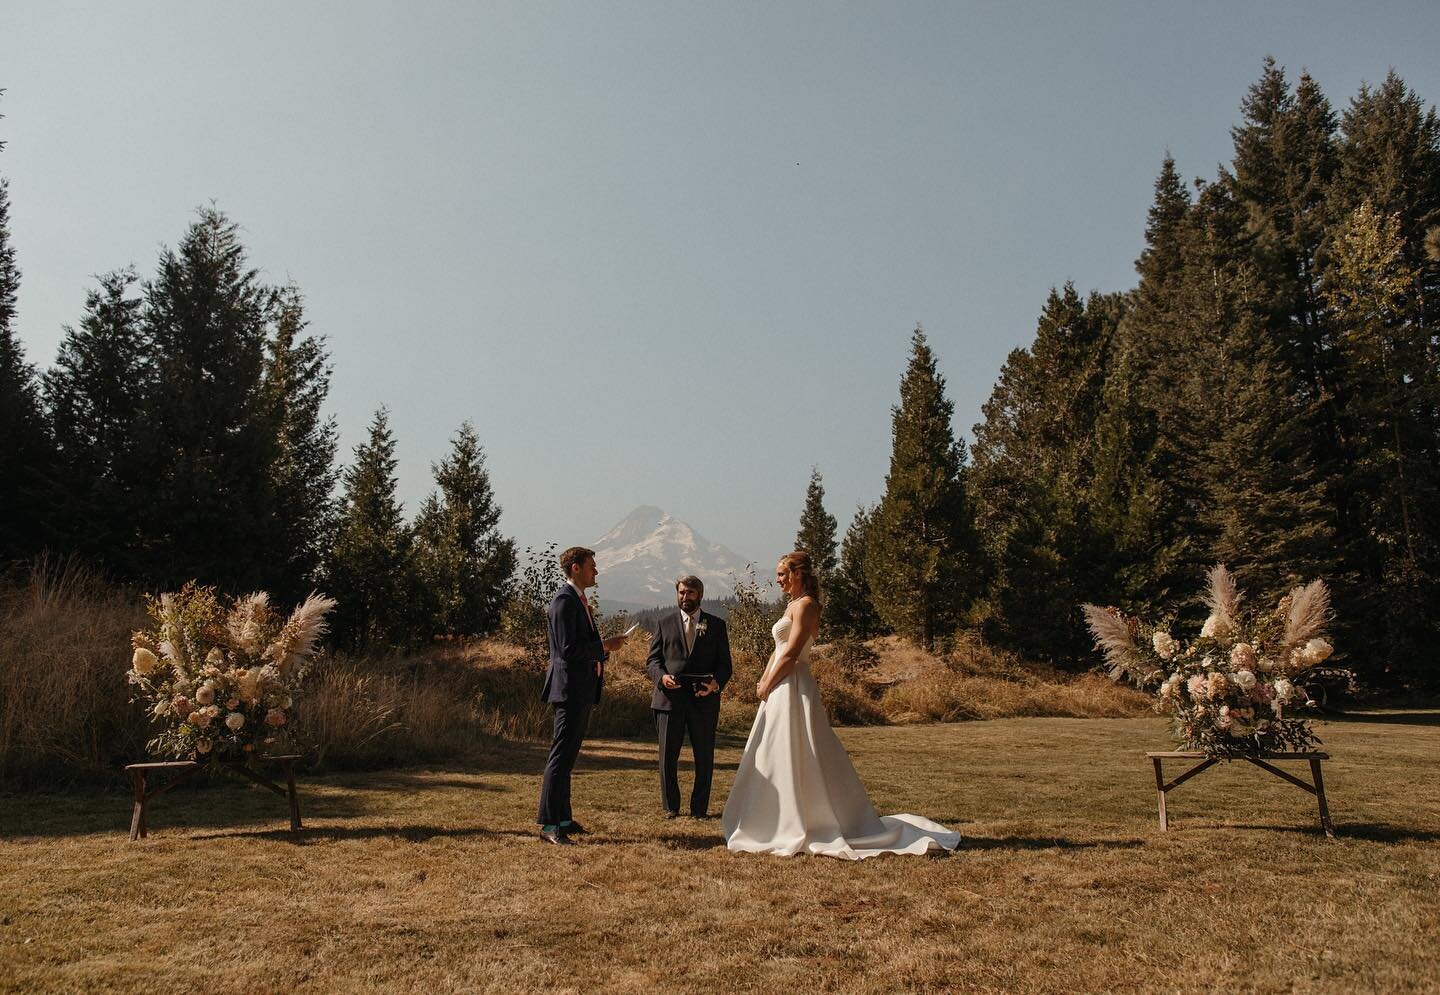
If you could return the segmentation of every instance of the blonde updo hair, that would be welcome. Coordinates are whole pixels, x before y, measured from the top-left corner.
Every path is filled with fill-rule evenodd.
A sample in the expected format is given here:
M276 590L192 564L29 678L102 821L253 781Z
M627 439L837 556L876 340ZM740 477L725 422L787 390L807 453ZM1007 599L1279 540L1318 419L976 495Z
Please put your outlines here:
M804 594L814 599L818 606L820 602L819 589L819 581L813 566L812 558L808 552L801 550L797 550L781 557L779 563L792 573L797 573L801 574Z

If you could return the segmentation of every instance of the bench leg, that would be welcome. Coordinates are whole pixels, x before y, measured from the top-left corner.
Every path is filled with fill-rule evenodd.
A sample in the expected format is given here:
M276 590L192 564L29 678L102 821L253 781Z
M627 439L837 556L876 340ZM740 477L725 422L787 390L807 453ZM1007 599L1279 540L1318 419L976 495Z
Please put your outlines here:
M1335 835L1326 800L1321 769L1321 760L1311 758L1310 763L1316 796L1317 796L1321 826L1327 837L1333 839Z
M288 761L283 764L288 794L292 832L302 828L300 808L295 782L292 762Z
M1160 828L1162 832L1168 831L1168 822L1166 804L1166 793L1162 765L1162 759L1158 757L1152 758L1157 790L1158 811Z
M145 815L146 795L145 775L140 771L132 771L131 776L134 801L130 831L130 838L131 842L146 835Z

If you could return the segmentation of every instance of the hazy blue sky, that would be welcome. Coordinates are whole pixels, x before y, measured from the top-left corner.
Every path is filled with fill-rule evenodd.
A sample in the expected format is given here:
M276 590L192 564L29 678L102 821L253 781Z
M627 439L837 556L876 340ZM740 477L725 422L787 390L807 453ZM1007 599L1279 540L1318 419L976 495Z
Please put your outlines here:
M305 292L312 329L328 337L335 367L331 397L346 460L377 405L388 404L399 443L401 495L413 513L461 420L472 419L486 449L506 531L524 541L590 542L638 503L658 504L764 566L791 544L811 464L819 466L842 531L857 504L880 497L889 457L889 417L914 324L924 322L967 437L1008 350L1028 342L1048 288L1070 278L1082 291L1130 288L1154 178L1167 147L1187 176L1211 176L1230 153L1229 130L1267 52L1296 75L1307 66L1338 109L1393 67L1428 103L1440 98L1440 3L1407 3L547 3L6 3L0 16L0 135L22 277L19 326L30 360L48 366L94 275L132 262L149 276L161 245L177 243L198 206L212 200L242 226L252 262L272 281L294 280Z

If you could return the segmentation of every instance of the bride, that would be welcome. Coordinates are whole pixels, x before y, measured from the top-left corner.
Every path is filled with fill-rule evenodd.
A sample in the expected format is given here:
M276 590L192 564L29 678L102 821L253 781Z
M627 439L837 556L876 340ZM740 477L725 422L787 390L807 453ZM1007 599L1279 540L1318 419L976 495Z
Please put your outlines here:
M922 817L909 815L878 816L845 750L830 727L809 665L810 647L819 623L818 586L809 555L799 550L779 559L775 580L791 600L786 612L771 629L776 645L756 689L761 702L723 814L723 828L729 850L787 855L813 853L858 860L886 853L923 853L931 849L955 849L961 834Z

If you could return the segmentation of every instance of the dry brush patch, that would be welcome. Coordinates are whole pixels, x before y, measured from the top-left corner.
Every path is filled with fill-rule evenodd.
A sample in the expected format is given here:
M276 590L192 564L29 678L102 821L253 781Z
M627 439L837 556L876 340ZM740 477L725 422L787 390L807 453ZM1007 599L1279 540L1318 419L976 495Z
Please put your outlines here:
M123 794L6 799L0 884L8 901L0 923L0 989L9 991L160 990L438 991L830 990L1087 991L1434 991L1440 979L1431 951L1440 931L1433 895L1440 869L1431 760L1440 746L1440 715L1431 713L1321 726L1334 759L1326 773L1340 838L1328 842L1316 829L1312 798L1243 764L1221 765L1172 794L1174 831L1158 833L1146 750L1169 742L1161 719L1035 719L840 731L879 809L922 813L961 828L966 842L954 856L847 861L729 855L714 821L659 819L650 742L606 739L589 745L576 774L577 813L594 834L563 852L534 839L533 812L544 748L520 744L497 748L483 764L366 773L340 772L303 781L307 828L292 838L279 799L236 785L181 789L156 803L149 840L126 844ZM727 793L740 743L730 739L721 750L716 796Z

